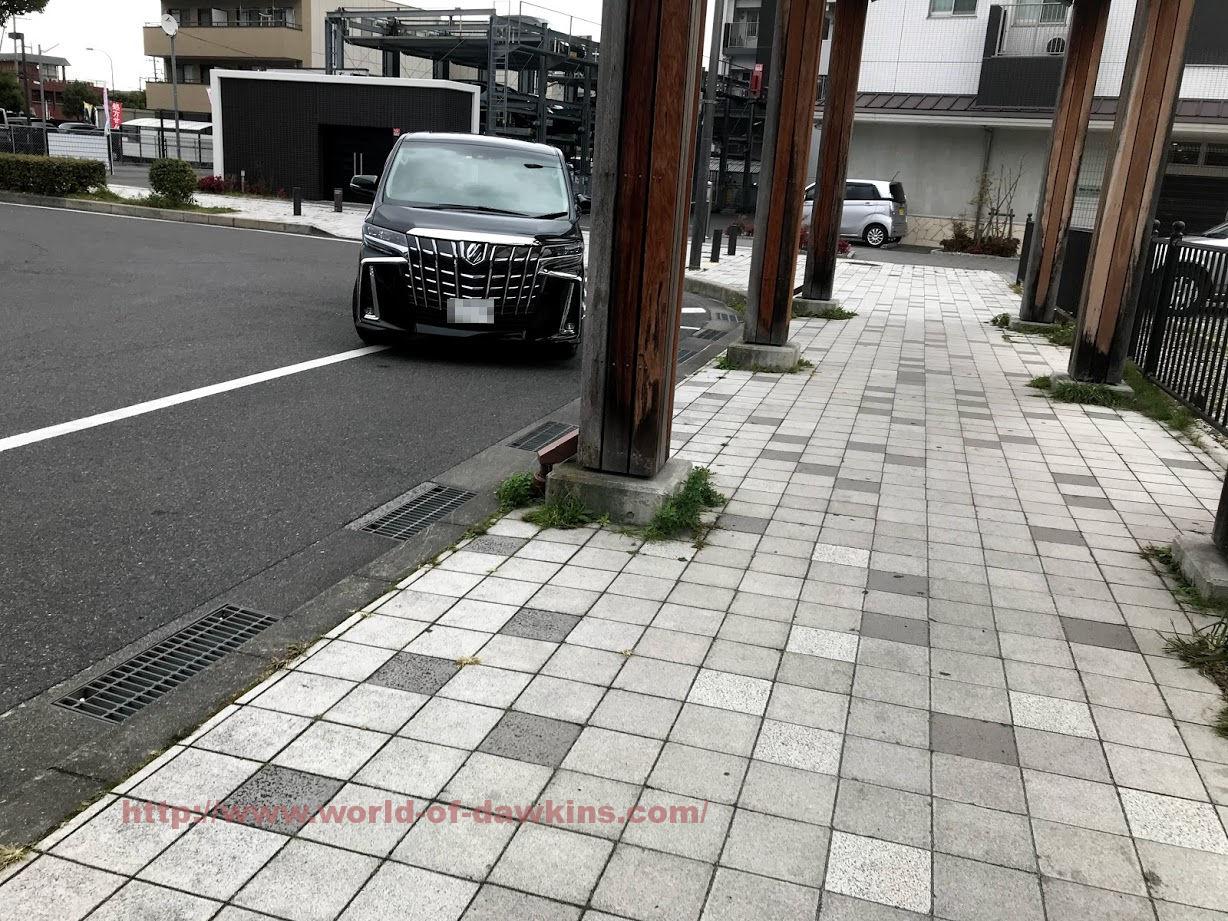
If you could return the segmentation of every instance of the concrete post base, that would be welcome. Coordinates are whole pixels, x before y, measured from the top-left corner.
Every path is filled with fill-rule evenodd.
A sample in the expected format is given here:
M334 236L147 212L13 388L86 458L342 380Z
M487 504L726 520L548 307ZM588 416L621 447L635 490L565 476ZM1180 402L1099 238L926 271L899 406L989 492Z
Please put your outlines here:
M613 524L642 526L649 523L664 501L681 490L692 468L692 463L672 457L654 477L645 478L594 471L580 466L573 460L555 466L547 478L546 487L546 502L569 494L579 499L586 509L599 515L607 515Z
M1126 399L1132 399L1134 396L1134 390L1127 384L1123 382L1116 384L1106 384L1100 385ZM1051 385L1055 385L1065 382L1079 382L1067 372L1055 372L1050 375Z
M1228 561L1215 546L1209 536L1195 533L1183 533L1178 536L1172 546L1174 560L1179 564L1182 572L1204 599L1217 602L1228 601Z
M735 369L777 373L794 371L800 359L800 348L797 344L790 342L782 346L741 343L730 345L726 354L727 363Z
M837 299L811 299L794 296L792 303L792 315L798 317L812 317L819 316L828 311L841 308L841 301Z
M1012 331L1025 334L1034 333L1039 333L1057 329L1059 324L1055 322L1030 321L1017 318L1010 321L1008 328Z

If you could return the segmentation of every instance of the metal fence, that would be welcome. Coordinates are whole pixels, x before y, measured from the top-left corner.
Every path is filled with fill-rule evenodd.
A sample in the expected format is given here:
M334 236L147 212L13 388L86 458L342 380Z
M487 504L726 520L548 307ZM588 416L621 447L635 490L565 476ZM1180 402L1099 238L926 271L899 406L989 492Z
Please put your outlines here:
M1228 247L1184 240L1184 223L1177 222L1170 237L1156 231L1151 241L1129 354L1145 376L1222 432L1228 433Z
M0 126L0 152L20 154L43 155L47 154L47 135L42 127L33 127L25 125L11 125L7 127Z

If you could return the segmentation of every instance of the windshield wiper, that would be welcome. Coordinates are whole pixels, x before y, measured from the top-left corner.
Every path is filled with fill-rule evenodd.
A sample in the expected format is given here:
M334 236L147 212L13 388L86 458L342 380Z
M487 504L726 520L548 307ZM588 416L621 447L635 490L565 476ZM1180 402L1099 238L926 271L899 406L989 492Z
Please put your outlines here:
M457 210L512 215L516 216L527 217L528 215L524 212L479 205L466 205L450 203L440 203L423 207L439 210Z
M541 219L550 219L568 216L569 211L560 211L546 214L535 215L536 218Z

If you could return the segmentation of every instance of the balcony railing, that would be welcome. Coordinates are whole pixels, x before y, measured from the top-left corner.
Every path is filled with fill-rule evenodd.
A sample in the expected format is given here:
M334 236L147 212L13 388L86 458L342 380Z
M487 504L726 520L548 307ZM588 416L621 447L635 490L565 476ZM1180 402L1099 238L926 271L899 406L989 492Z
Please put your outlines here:
M293 17L281 17L263 14L254 17L250 15L250 11L244 11L244 18L236 18L217 19L187 16L179 20L180 28L272 28L301 30L302 26L295 21ZM147 26L160 26L160 23L148 23Z
M759 46L759 22L735 21L729 24L727 47L742 47L749 48Z

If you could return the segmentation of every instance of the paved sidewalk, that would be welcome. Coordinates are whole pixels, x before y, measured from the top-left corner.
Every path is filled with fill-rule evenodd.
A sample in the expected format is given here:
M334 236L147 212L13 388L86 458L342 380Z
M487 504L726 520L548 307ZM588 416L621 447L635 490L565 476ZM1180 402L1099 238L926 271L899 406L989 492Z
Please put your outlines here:
M1212 685L1162 653L1158 630L1191 625L1139 549L1211 520L1221 475L1209 459L1138 415L1051 403L1024 386L1033 375L1064 363L1063 350L1006 339L985 321L1014 302L1001 279L989 273L903 266L840 269L840 293L860 315L849 322L796 321L791 331L815 369L783 377L705 369L678 388L675 432L678 455L709 466L730 500L703 550L684 542L649 544L610 530L539 531L512 515L359 614L40 845L32 859L0 872L0 918L77 919L486 919L821 921L1211 921L1228 918L1228 744L1208 728L1220 700ZM123 820L148 801L208 810L213 804L361 806L349 824L282 813L188 824ZM646 821L448 821L448 802L478 807L545 803L604 808L617 819L638 803ZM408 802L441 806L409 826L395 815Z

